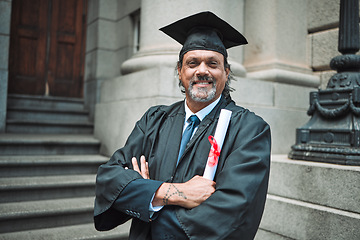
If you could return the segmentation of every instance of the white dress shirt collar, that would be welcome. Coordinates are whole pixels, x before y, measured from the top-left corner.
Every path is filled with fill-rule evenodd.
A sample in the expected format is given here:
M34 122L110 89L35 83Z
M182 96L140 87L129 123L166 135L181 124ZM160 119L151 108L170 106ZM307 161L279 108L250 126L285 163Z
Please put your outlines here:
M186 112L185 121L184 125L185 124L190 116L194 114L198 117L201 122L209 113L210 113L220 100L221 98L221 96L212 103L207 106L196 113L193 113L189 108L186 103L186 101L184 101L185 107L185 114Z

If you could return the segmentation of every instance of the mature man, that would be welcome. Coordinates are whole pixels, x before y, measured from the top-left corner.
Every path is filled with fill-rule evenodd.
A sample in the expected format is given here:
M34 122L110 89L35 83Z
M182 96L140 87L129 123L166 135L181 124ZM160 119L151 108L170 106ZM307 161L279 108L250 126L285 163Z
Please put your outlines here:
M125 145L114 153L109 162L101 166L98 171L96 191L94 226L99 230L109 230L133 218L130 233L130 239L253 239L258 228L263 211L267 190L270 160L270 128L264 121L253 113L236 105L230 98L228 81L230 72L226 48L247 43L245 38L227 23L210 12L203 12L180 20L161 29L164 32L182 44L177 68L180 82L186 97L184 101L178 102L170 106L157 106L150 108L136 124ZM219 159L214 181L202 177L211 146L207 138L215 133L221 108L233 111Z

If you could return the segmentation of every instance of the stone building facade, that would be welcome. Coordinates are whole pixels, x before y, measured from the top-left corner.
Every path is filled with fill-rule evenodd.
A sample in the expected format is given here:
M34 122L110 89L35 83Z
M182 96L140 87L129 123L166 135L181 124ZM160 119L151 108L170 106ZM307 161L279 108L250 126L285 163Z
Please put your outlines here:
M229 50L229 60L235 79L231 84L236 91L231 94L233 99L237 104L250 109L265 119L270 124L272 132L272 169L268 200L263 221L256 239L355 239L360 236L359 179L360 168L289 160L286 156L295 140L295 129L310 120L306 113L309 106L309 92L325 87L330 76L335 73L329 66L331 58L341 54L337 51L339 12L339 0L205 0L197 1L181 0L88 0L84 87L84 100L94 124L94 136L101 141L101 153L108 156L124 144L135 123L149 106L160 104L169 104L185 97L179 91L175 70L180 45L157 29L185 16L209 9L244 34L250 44ZM11 0L0 0L0 132L6 132L6 111L9 37L11 5Z
M92 66L102 55L108 60L102 62L104 72L95 72L97 68L87 68L85 79L87 85L92 86L104 82L98 99L95 114L95 133L104 144L104 153L109 154L120 144L125 141L125 137L132 127L134 122L151 105L169 103L184 97L178 93L177 80L173 76L180 45L160 32L159 28L184 16L208 9L228 21L245 35L250 43L246 46L229 49L229 59L236 81L231 82L236 91L231 95L237 103L254 111L266 119L271 124L273 137L273 153L287 153L295 137L294 128L304 123L308 118L305 113L308 103L308 93L320 85L320 77L312 72L310 37L308 33L308 5L306 1L210 1L191 3L191 10L185 2L165 1L131 1L131 4L120 4L132 9L117 11L117 19L108 19L111 15L107 10L104 16L92 21L91 10L89 16L88 47L88 57L96 54L99 58L88 58L87 66ZM140 31L139 50L134 53L134 25L134 14L140 13ZM126 25L130 30L113 38L106 38L107 34L112 34ZM132 114L124 115L120 112L128 112L131 108ZM120 58L116 64L110 59ZM95 27L103 25L96 32ZM114 126L120 131L112 131ZM105 30L112 27L113 31ZM102 11L100 6L98 14ZM130 86L135 87L129 91Z

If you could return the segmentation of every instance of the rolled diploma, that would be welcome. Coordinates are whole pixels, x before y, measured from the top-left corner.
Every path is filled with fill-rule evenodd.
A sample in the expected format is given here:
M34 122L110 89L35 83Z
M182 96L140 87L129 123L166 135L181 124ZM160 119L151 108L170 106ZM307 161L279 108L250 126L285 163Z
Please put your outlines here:
M220 150L221 150L224 140L227 130L230 120L232 112L228 110L224 109L222 109L220 113L219 119L216 128L215 132L214 137L218 145ZM208 179L213 180L217 167L217 163L214 167L209 165L209 160L210 156L209 155L204 172L203 177Z

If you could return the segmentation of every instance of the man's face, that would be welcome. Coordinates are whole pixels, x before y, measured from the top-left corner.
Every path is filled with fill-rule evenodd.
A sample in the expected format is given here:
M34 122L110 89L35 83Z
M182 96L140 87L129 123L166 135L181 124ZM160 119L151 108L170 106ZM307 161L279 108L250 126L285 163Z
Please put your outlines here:
M178 68L179 78L185 88L186 97L188 102L197 103L205 103L209 104L217 99L221 94L225 86L229 72L229 69L224 69L224 56L217 52L205 50L194 50L186 53L183 58L182 69Z

